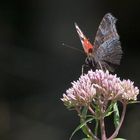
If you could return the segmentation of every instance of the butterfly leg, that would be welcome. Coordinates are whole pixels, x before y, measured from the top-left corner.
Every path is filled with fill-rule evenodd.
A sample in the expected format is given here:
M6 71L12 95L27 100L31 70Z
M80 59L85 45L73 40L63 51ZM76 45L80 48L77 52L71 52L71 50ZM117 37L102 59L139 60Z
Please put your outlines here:
M84 64L82 65L81 74L83 75L85 71L85 68L89 68L90 67L86 64Z
M104 71L108 71L106 70L113 72L115 70L111 69L111 67L108 67L110 66L106 63L103 64L103 65L99 62L98 62L100 69Z
M106 72L108 70L106 66L105 69Z
M85 64L82 65L81 75L85 74L84 73L84 70Z
M103 70L103 68L99 60L98 63L100 67L101 70Z

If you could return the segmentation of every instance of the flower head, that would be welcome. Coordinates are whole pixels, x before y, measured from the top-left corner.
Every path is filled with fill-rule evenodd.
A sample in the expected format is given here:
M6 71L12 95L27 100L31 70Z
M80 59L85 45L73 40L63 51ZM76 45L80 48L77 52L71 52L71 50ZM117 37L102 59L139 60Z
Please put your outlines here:
M83 75L85 76L81 76L78 81L74 82L76 81L72 82L72 87L67 90L66 93L67 94L63 94L63 98L61 99L65 104L65 105L70 107L77 106L85 106L89 104L91 102L92 102L93 99L96 93L96 90L93 85L88 75Z
M118 96L120 96L121 91L122 93L122 89L120 87L120 82L121 82L120 78L119 78L115 75L109 74L109 72L107 71L105 72L101 70L96 70L95 72L91 71L88 72L88 77L89 75L91 82L92 80L92 83L98 92L99 95L100 93L103 97L104 98L107 100L112 100L118 98Z
M133 82L129 80L123 80L121 83L121 85L123 89L122 99L127 100L137 100L137 95L139 94L139 90L138 87L134 87L134 82Z
M96 101L100 100L103 102L111 100L116 100L123 101L123 100L127 101L132 100L136 100L139 93L139 89L136 87L134 87L133 82L129 80L122 80L121 82L120 78L115 75L110 74L108 71L105 72L101 70L96 70L94 73L91 69L87 74L80 76L79 80L75 81L72 83L72 87L67 90L65 94L63 94L63 98L61 99L64 103L65 105L69 107L84 106L88 105L93 102L98 102Z

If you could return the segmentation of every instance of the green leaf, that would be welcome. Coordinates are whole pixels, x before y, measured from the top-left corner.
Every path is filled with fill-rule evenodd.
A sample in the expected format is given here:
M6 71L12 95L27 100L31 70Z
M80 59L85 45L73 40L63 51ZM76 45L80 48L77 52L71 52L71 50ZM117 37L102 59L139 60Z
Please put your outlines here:
M114 122L115 128L117 128L120 122L120 118L118 106L117 102L115 102L113 106L114 116Z
M111 111L109 112L104 116L106 117L110 116L114 111Z
M92 103L93 104L91 104L94 109L98 112L100 111L99 106Z
M115 103L113 101L107 109L105 113L104 114L105 118L106 117L110 115L115 111L113 110L112 110Z
M91 115L87 115L86 118L93 118L97 120L99 120L99 117L98 117Z
M83 118L86 118L88 109L87 107L84 107L81 114Z
M115 138L115 139L112 140L125 140L127 139L119 138Z
M96 121L95 130L95 134L97 137L98 132L99 122L96 118L95 122Z
M88 109L87 107L84 107L81 114L80 118L80 122L81 124L84 123L87 117L87 113ZM87 135L88 134L88 130L87 130L86 126L84 126L81 128L84 134Z
M92 138L82 138L84 139L80 139L83 140L92 140Z
M70 140L72 139L73 135L83 127L89 122L90 122L95 118L91 118L87 120L82 123L74 130L69 139Z

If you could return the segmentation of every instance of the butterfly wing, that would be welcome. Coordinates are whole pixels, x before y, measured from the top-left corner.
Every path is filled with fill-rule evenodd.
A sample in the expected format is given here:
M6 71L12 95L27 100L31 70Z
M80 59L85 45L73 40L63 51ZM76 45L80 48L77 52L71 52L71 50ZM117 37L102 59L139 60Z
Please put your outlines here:
M96 35L94 43L94 49L93 53L94 59L96 63L100 63L101 65L109 70L113 71L113 65L118 65L120 64L120 60L122 55L122 51L119 39L119 36L117 32L115 22L116 24L116 18L111 15L112 14L108 13L103 18L100 24L97 32Z
M75 27L80 39L84 50L86 54L91 53L93 49L93 46L88 40L79 27L75 22Z

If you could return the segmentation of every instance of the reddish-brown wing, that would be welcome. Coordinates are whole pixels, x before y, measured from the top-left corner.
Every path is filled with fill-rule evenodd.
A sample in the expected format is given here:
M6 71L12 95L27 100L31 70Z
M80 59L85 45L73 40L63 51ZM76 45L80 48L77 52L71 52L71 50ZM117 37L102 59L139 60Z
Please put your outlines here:
M78 34L81 42L84 50L87 55L92 52L93 48L93 46L88 40L79 27L75 22L75 27Z
M100 24L97 32L96 35L94 43L94 49L93 54L95 62L97 63L101 62L100 63L102 66L108 68L106 69L111 69L111 64L115 65L119 65L122 54L122 51L119 39L119 36L117 32L115 24L116 22L116 18L114 17L109 13L103 17L103 18Z

